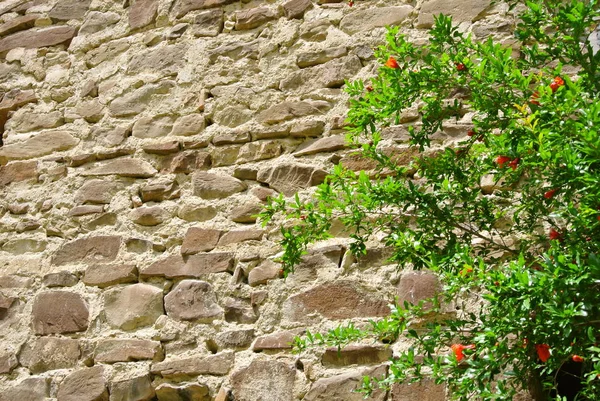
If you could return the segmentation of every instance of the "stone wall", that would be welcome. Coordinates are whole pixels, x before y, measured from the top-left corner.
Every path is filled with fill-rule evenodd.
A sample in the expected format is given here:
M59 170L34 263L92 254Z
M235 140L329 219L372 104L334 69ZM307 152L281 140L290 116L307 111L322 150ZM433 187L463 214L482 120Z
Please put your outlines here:
M36 401L50 398L65 401L217 400L221 401L358 400L362 397L352 392L363 374L382 375L386 361L404 345L357 344L341 351L317 350L298 356L291 353L289 341L307 328L317 332L351 320L358 324L387 314L395 295L412 302L435 291L438 282L426 273L400 272L386 264L386 249L374 248L359 262L347 254L343 235L313 248L295 274L284 281L276 262L278 230L261 228L254 217L269 196L279 193L308 195L336 162L358 170L370 167L345 149L343 130L347 98L342 89L345 79L372 77L376 69L372 48L382 42L386 24L399 25L414 41L424 41L434 13L447 12L478 38L509 36L512 21L505 6L491 6L488 0L358 1L352 6L338 0L241 1L221 0L5 0L0 6L0 319L0 401ZM445 400L445 387L426 382L418 386L399 386L389 393L377 392L371 400ZM384 132L390 152L406 153L406 130L400 125ZM468 115L464 121L448 127L434 140L441 144L466 134ZM406 124L419 118L416 109L402 116Z

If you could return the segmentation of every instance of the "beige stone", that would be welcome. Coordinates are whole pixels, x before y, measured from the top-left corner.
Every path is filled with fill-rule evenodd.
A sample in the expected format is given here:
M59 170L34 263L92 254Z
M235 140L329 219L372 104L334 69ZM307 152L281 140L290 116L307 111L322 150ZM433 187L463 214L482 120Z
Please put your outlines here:
M46 377L29 377L10 387L0 393L0 401L45 401L50 394L50 385L51 379Z
M199 278L211 273L217 273L229 271L233 268L233 253L198 253L200 254L191 255L185 258L179 254L173 255L153 263L146 267L141 267L140 276L143 277L160 276L168 278Z
M110 383L110 397L109 401L150 401L154 399L155 393L150 375L144 375L128 378L121 380L115 380Z
M225 198L238 192L244 191L248 186L243 182L230 176L219 174L204 172L201 171L194 174L192 179L193 181L193 191L194 195L199 196L205 199L214 199Z
M100 205L81 205L73 208L69 211L68 215L72 217L77 217L92 214L102 213L104 210L104 206Z
M162 359L164 355L162 348L161 343L157 341L136 339L111 339L103 339L99 341L94 351L94 361L102 363L131 362L129 361L150 360L157 361Z
M368 345L349 345L338 350L337 347L327 348L320 361L325 366L335 367L353 365L365 365L380 364L389 360L392 356L392 350L388 347Z
M270 187L288 196L292 195L298 191L312 186L321 184L324 180L326 176L325 171L317 169L312 166L297 164L282 163L273 167L269 167L259 170L257 177L257 181L269 184Z
M414 305L418 304L422 301L428 301L423 304L425 308L432 308L432 302L427 300L429 300L439 295L442 291L441 284L437 276L433 272L419 271L410 271L402 274L397 290L398 298L398 303L401 307L406 302Z
M41 337L28 342L23 348L20 354L19 359L20 364L28 368L34 374L36 374L51 370L72 368L75 367L80 356L80 350L78 341L73 339L65 338Z
M376 368L356 370L327 378L319 379L313 383L310 390L305 396L303 400L308 401L327 401L341 399L348 401L360 401L365 399L362 394L355 392L362 385L362 377L366 375L379 378L386 374L387 370L387 365ZM372 401L382 401L386 400L387 391L376 389L367 400ZM422 400L416 397L412 399Z
M151 201L158 202L171 199L179 198L180 196L179 186L175 180L170 178L163 178L157 180L148 182L141 188L140 192L141 198L143 202L149 202Z
M262 204L253 202L246 202L231 209L229 217L233 221L239 223L255 223L257 219L257 215L261 212L263 208Z
M280 277L281 265L274 262L270 260L265 260L258 266L251 270L248 276L248 282L250 286L256 286L261 284L265 284L269 281Z
M269 399L281 401L291 401L294 399L293 394L293 388L296 372L293 364L276 360L262 359L258 359L253 361L245 368L236 371L232 374L230 379L233 387L233 395L236 401L261 401ZM278 380L272 380L275 376Z
M136 122L133 126L133 130L132 132L133 136L140 138L155 138L168 135L172 129L174 121L173 117L169 116L160 116L158 117L143 117L136 121Z
M303 68L310 67L316 65L325 63L329 61L346 55L347 53L347 48L344 46L340 46L336 47L330 47L320 51L303 53L298 54L296 61L298 67Z
M125 330L132 330L141 327L152 325L158 317L164 314L162 290L153 286L139 283L120 288L109 290L104 293L104 309L107 321L111 326Z
M275 350L284 350L291 349L295 338L297 334L290 331L284 331L258 337L252 346L252 351Z
M249 9L245 10L236 12L236 19L235 30L246 30L255 28L265 23L278 17L278 14L273 10L267 7L258 7Z
M21 16L11 19L0 25L0 37L8 35L12 33L31 28L34 26L35 22L42 15L38 14L30 14Z
M90 237L78 239L65 244L58 250L52 259L52 263L56 265L62 265L72 263L105 262L114 260L118 254L121 242L121 237L117 236L92 236Z
M166 378L174 378L179 377L205 375L203 374L223 376L227 374L233 366L234 360L234 352L223 352L218 354L205 356L199 356L169 360L163 362L153 363L151 367L151 372Z
M89 313L87 306L81 295L72 292L62 291L50 291L39 293L35 298L32 313L32 324L34 332L41 335L65 333L72 333L81 331L85 331L88 327Z
M100 366L77 370L67 376L58 386L57 401L109 401L108 390L106 386L106 381L104 375L104 368Z
M254 241L260 241L264 234L264 230L258 229L242 229L240 230L235 230L229 231L223 234L220 238L218 242L218 246L224 246L236 243L253 240Z
M258 39L250 42L241 42L237 41L232 43L228 43L220 46L214 49L209 52L209 60L214 63L221 57L236 60L247 58L246 59L258 60L259 52L259 43Z
M273 106L263 111L258 115L257 120L262 123L267 124L273 124L292 119L317 114L322 114L330 109L331 105L327 102L323 101L314 101L310 102L306 101L300 101L298 102L284 102Z
M180 151L180 142L175 140L171 141L153 143L146 145L144 145L142 149L149 154L166 155L176 153Z
M52 46L64 43L71 40L76 34L76 30L74 27L66 26L57 26L40 30L31 30L18 32L0 39L0 53L19 47L30 48L36 48Z
M250 324L255 322L258 318L257 312L248 301L247 299L233 298L226 298L222 303L224 309L225 315L225 320L228 322L235 322L243 324Z
M90 11L88 15L80 29L77 35L83 35L96 33L108 28L113 25L117 23L120 19L120 15L114 12L106 12Z
M192 227L187 230L181 249L181 255L190 255L202 252L210 251L216 247L222 231L214 229L207 229L196 227Z
M216 342L220 348L243 348L249 346L252 341L254 337L254 329L243 329L241 330L235 330L222 332L217 334L216 338Z
M40 252L44 251L46 249L47 243L44 241L35 240L26 238L20 238L22 239L9 240L1 246L2 250L14 254L20 254Z
M57 4L50 10L49 15L52 19L61 21L65 21L73 19L82 19L86 13L92 0L59 0Z
M19 362L16 357L13 353L4 353L0 355L0 374L10 373L18 366ZM0 312L0 319L2 318L1 315L1 309ZM0 395L0 401L2 398Z
M142 28L153 23L157 15L158 9L158 0L135 0L131 6L129 12L129 25L132 30Z
M413 7L406 5L401 6L383 7L370 7L355 11L346 15L340 22L340 29L351 35L363 31L368 31L380 27L384 27L390 25L398 25L406 19L413 11Z
M62 271L55 273L50 273L43 276L42 283L47 287L71 287L75 285L79 282L77 275L67 271Z
M63 117L61 112L55 111L54 112L42 113L32 113L22 114L16 117L11 118L10 122L13 129L17 132L26 132L44 129L55 128L63 124L64 122Z
M205 9L209 8L220 7L234 2L234 0L178 0L175 7L175 14L177 18L181 18L186 14L191 11Z
M185 204L181 206L178 212L178 217L186 221L200 222L209 220L216 216L217 210L213 206L192 204Z
M0 148L0 164L5 164L11 160L28 159L43 156L51 153L70 149L79 143L78 139L74 137L69 133L64 131L46 131L33 136L21 142L8 144Z
M392 387L390 396L392 401L413 401L417 396L419 400L426 401L443 401L447 400L445 386L442 384L436 384L432 379L424 378L419 383L401 384L394 384Z
M212 142L215 146L219 146L229 144L245 143L251 141L251 135L247 132L225 132L216 134L213 138Z
M203 151L184 151L164 158L161 167L161 172L166 173L182 173L186 174L194 172L198 170L204 170L210 168L212 161L210 153Z
M300 70L282 79L280 85L280 89L286 91L296 91L307 94L313 92L316 87L329 88L339 88L343 86L346 80L350 80L362 69L362 64L357 56L353 55L340 58L335 58L322 64Z
M81 172L82 175L87 176L96 176L117 175L125 177L144 178L148 178L154 176L157 172L152 165L145 161L131 158L121 158L89 169Z
M335 135L333 136L312 140L300 146L298 151L294 152L294 156L298 157L308 155L319 153L330 152L343 149L346 147L346 141L344 135Z
M157 95L161 95L168 94L172 88L177 85L172 81L163 81L154 85L146 85L134 90L119 97L112 101L109 105L109 110L114 117L125 117L135 115L143 112L148 106L151 100ZM123 52L128 46L128 44L124 44L118 48Z
M195 383L191 384L179 385L168 383L163 383L156 387L156 394L158 401L180 401L184 400L203 401L210 401L209 389L206 385Z
M165 308L168 316L177 320L198 321L208 322L223 317L223 310L217 303L216 296L211 285L207 282L196 280L183 280L165 296Z
M95 286L102 288L118 284L133 283L138 281L137 269L135 265L127 264L90 264L86 269L82 280L86 285Z
M424 28L432 26L424 21L431 21L433 24L433 15L443 14L452 17L454 23L469 22L476 20L479 15L492 3L488 0L481 1L477 0L457 1L427 0L423 2L420 10L417 24Z
M245 163L274 158L282 154L283 152L283 147L280 141L258 141L244 144L239 150L236 163Z
M312 2L309 0L290 0L283 3L282 7L284 15L288 18L302 18L305 12L312 7Z
M8 185L15 182L20 182L24 181L33 180L37 178L37 161L27 161L25 162L13 162L8 164L4 166L0 166L0 187Z
M82 204L90 203L93 204L109 204L112 198L118 189L118 185L114 182L94 179L93 180L87 181L79 188L75 195L75 202Z
M205 127L205 120L203 114L188 114L178 118L174 124L170 135L177 136L189 136L198 134L202 132Z
M223 10L219 8L217 9L205 11L197 14L193 21L193 24L191 30L195 36L204 36L213 37L222 32L224 23Z

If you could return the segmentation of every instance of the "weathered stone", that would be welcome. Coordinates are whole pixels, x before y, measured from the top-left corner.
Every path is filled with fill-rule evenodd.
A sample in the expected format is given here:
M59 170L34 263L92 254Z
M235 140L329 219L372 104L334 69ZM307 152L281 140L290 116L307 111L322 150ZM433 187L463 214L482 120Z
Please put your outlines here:
M192 181L193 187L193 193L195 196L199 196L205 199L214 199L225 198L238 192L244 191L248 186L243 182L230 176L205 172L198 172L193 175Z
M181 197L178 184L174 179L166 178L161 179L149 182L141 188L140 192L142 201L147 202L153 201L158 202L165 200L173 199Z
M177 320L196 321L208 322L223 317L223 309L216 303L217 299L212 287L209 283L197 280L183 280L172 290L165 297L165 308L168 316Z
M17 132L26 132L49 128L56 128L64 123L62 113L58 111L43 113L31 113L23 114L18 117L14 117L10 120L12 128Z
M333 136L322 138L315 140L310 141L302 145L294 154L296 157L319 153L330 152L346 148L346 141L344 135L333 135Z
M361 393L355 392L361 385L363 376L370 376L380 378L386 374L387 366L379 366L381 367L353 371L327 378L320 379L314 382L310 390L302 400L309 401L326 401L342 399L345 401L360 401L365 399ZM376 389L367 400L374 401L382 401L386 400L387 392L381 389ZM422 400L413 394L413 399Z
M295 123L292 127L289 134L293 137L315 137L320 135L324 132L325 124L323 121L315 120L310 120L306 121L302 121Z
M397 290L398 298L398 303L401 307L405 302L416 305L423 301L429 300L439 295L442 289L439 279L434 273L423 271L411 271L402 274ZM432 308L432 301L427 301L424 305L425 308Z
M77 206L73 208L69 211L68 216L75 217L77 217L87 215L100 213L104 212L104 206L102 205L80 205L82 206Z
M78 370L68 375L59 385L57 396L58 401L108 401L109 397L104 376L104 368L101 366L94 367Z
M226 57L235 60L247 58L246 59L258 60L259 52L259 40L253 40L255 41L242 43L238 42L231 43L222 45L209 52L209 60L213 63L217 61L219 57Z
M312 186L321 184L324 180L327 174L322 170L317 169L313 166L282 163L274 167L260 169L257 176L257 181L269 184L270 187L282 193L287 196L291 196L298 191Z
M267 7L258 7L249 9L236 12L236 19L235 30L246 30L255 28L261 25L278 17L278 14L273 10Z
M210 220L215 217L217 213L216 209L212 206L199 205L191 204L185 204L179 209L178 213L178 217L186 221L190 221L200 222Z
M52 46L64 43L70 41L76 34L76 30L74 27L66 26L58 26L35 31L31 30L18 32L0 39L0 54L18 47L29 48L36 48Z
M144 375L111 382L110 385L110 397L109 401L149 401L154 399L155 393L149 373L148 375Z
M235 230L229 231L222 235L218 242L218 246L224 246L236 243L252 240L256 241L260 241L264 234L264 230L258 229L243 229L239 230Z
M432 379L424 378L417 383L395 384L392 387L390 396L392 401L412 401L417 398L421 401L442 401L447 400L445 386L442 384L436 384Z
M234 0L178 0L178 1L175 7L175 14L177 18L181 18L186 14L191 11L204 9L211 8L220 7L234 2Z
M25 162L13 162L8 164L4 166L0 166L0 187L8 185L12 183L36 179L37 177L37 161L27 161Z
M33 283L33 279L29 277L24 277L13 275L8 275L6 276L0 276L0 288L30 288Z
M312 2L309 0L290 0L284 3L283 3L282 7L284 15L288 18L302 18L305 12L312 7Z
M74 274L65 270L60 272L47 274L43 277L42 282L45 286L50 287L71 287L77 284L79 281L78 277Z
M196 171L210 168L212 160L210 153L203 151L184 151L168 157L164 158L162 163L161 172L168 173L182 173L187 174Z
M12 253L13 254L22 254L31 252L33 253L45 251L47 244L45 241L36 240L27 238L19 238L21 239L10 240L5 243L1 247L3 251ZM29 226L22 227L23 231L28 231ZM39 224L35 227L38 228Z
M114 61L118 56L118 55L126 50L130 47L130 42L128 38L124 38L122 39L114 40L103 44L100 46L87 52L85 58L86 63L89 68L92 68L104 62L109 61Z
M362 64L357 56L352 55L341 58L337 58L322 64L309 68L305 68L294 73L281 80L280 87L281 90L290 91L295 90L304 93L309 93L313 91L315 87L332 88L339 88L343 86L345 82L355 76L362 68Z
M322 356L321 361L324 366L345 366L357 364L361 365L380 364L389 360L393 354L391 348L387 347L367 345L349 345L338 350L338 348L328 348Z
M158 0L135 0L131 6L129 12L129 25L132 30L142 28L153 23L157 15L158 9Z
M404 21L413 11L413 6L403 5L402 6L382 7L371 7L355 11L346 15L340 22L340 29L351 35L361 31L369 31L379 27L383 27L391 25L397 25Z
M72 333L86 330L88 326L89 312L86 304L82 297L78 294L65 291L50 291L39 293L35 298L32 311L32 324L34 332L41 335L64 333Z
M3 295L0 292L0 319L4 319L7 315L9 310L14 303L16 299L12 297L7 297Z
M229 271L233 268L233 254L229 253L201 253L184 258L184 257L178 254L170 256L165 259L156 262L147 267L141 269L140 274L141 277L161 276L168 278L183 278L188 277L195 278L199 278L211 273L217 273Z
M256 312L252 306L247 300L231 298L227 298L223 301L223 305L225 313L225 320L228 322L235 322L243 324L250 324L256 322L258 316Z
M265 202L270 198L276 197L277 196L277 192L269 188L266 188L261 186L259 187L255 187L249 192L253 195L259 199L260 201Z
M263 207L260 203L254 203L246 202L231 209L230 214L230 219L235 222L240 223L255 223L257 219L257 215L262 211Z
M350 153L342 157L339 162L343 167L353 171L363 171L367 172L373 170L377 168L378 164L377 162L369 158L365 157L360 154Z
M284 331L258 337L252 346L252 350L256 352L267 350L278 350L291 349L294 339L297 334L289 331Z
M265 260L259 265L250 271L248 278L248 282L250 286L254 286L262 284L265 284L269 281L280 277L281 265L278 264L270 260Z
M152 360L157 361L163 358L163 351L160 342L156 341L136 339L114 339L103 339L99 341L94 351L94 362L106 363L127 362L143 360Z
M240 330L235 330L218 333L216 337L216 342L220 348L240 348L247 347L251 343L254 336L254 329L244 329Z
M37 102L37 98L33 90L26 90L14 89L4 94L0 103L0 114L5 113L9 111L15 110L20 107L28 103ZM5 120L0 119L3 124Z
M181 249L181 255L192 255L197 253L210 251L216 247L222 231L214 229L207 229L196 227L192 227L187 230Z
M259 114L257 118L259 122L266 124L273 124L292 119L315 114L322 114L331 108L331 104L325 101L314 101L310 102L306 101L300 101L298 102L284 102L270 107Z
M219 9L210 10L200 13L196 15L193 21L193 25L191 31L196 36L204 36L213 37L218 35L223 30L224 20L223 14L223 10L219 8Z
M317 52L301 53L297 56L296 62L299 67L302 68L310 67L316 65L325 63L336 58L342 57L347 54L347 48L344 46L337 47L331 47Z
M70 263L78 263L105 262L114 260L118 253L121 242L121 237L117 236L97 236L78 239L65 244L58 250L52 259L52 263L56 265L62 265Z
M233 394L236 401L261 401L266 400L293 401L293 388L296 372L293 364L275 360L253 360L248 367L238 370L231 375L230 380L233 387ZM277 380L273 380L276 376Z
M99 121L104 117L105 113L105 106L97 99L88 100L82 101L76 106L74 118L82 118L86 121L90 123L95 123Z
M176 85L173 81L163 81L154 85L146 85L122 96L117 98L110 103L109 108L112 115L116 117L125 117L142 113L148 106L150 102L155 95L161 95L168 94L170 90ZM125 50L129 44L125 44L126 47L121 51Z
M179 386L169 383L163 383L156 388L156 394L158 401L181 401L185 400L204 401L210 401L209 389L207 385L195 383L193 384L179 385Z
M74 368L80 356L80 350L78 341L73 339L66 338L40 337L31 342L26 343L20 354L19 359L20 364L26 367L34 374L41 373L49 370Z
M40 133L21 142L8 144L0 148L0 164L6 164L9 160L28 159L43 156L54 152L66 150L71 148L78 144L79 140L73 137L70 133L62 131L48 131Z
M131 330L141 327L152 325L158 317L164 314L162 290L151 285L138 283L124 287L106 291L104 295L104 303L106 319L111 326L125 330Z
M205 120L203 115L199 114L189 114L184 116L179 117L174 124L170 135L177 136L189 136L199 134L205 127Z
M90 11L85 21L80 29L78 34L81 35L92 34L103 30L117 23L120 19L120 15L114 12L106 12Z
M143 138L155 138L168 135L172 130L174 119L170 116L161 116L157 117L143 117L136 121L133 127L132 133L134 137Z
M94 179L86 182L79 189L75 195L75 200L77 203L84 204L88 203L93 204L109 204L112 198L118 189L118 185L113 182Z
M4 354L0 354L0 374L12 373L13 369L17 367L19 363L15 355L11 353L8 353ZM0 400L2 400L2 396L0 394Z
M258 141L244 144L239 150L236 163L247 163L255 161L273 158L279 156L283 151L283 147L279 141Z
M480 1L476 0L460 1L427 0L422 3L417 22L417 27L422 28L432 27L433 23L433 15L443 14L452 18L454 23L469 22L476 20L479 15L492 3L488 0Z
M151 373L167 378L186 376L196 376L205 374L212 375L226 375L233 365L234 359L234 352L222 352L224 353L206 356L199 356L166 361L151 364Z
M327 19L320 19L312 21L303 23L300 30L300 38L311 41L322 41L326 39L328 32L328 28L333 24Z
M213 138L212 142L215 146L219 146L229 144L245 143L251 141L251 135L247 132L225 132L216 134Z
M376 317L389 315L388 300L384 299L373 294L373 289L362 288L352 282L343 280L318 285L304 292L292 296L285 301L283 309L287 319L291 321L311 321L311 315L317 314L328 319L336 320L363 317Z
M0 392L0 401L45 401L49 395L51 378L47 377L29 377L14 385Z
M87 11L92 0L59 0L49 13L49 17L55 20L64 21L75 19L82 19Z
M131 283L137 282L137 269L135 265L121 264L92 264L87 267L82 280L86 285L95 286L102 288L118 284Z
M82 175L87 176L94 176L117 175L125 177L144 178L148 178L154 176L157 171L147 162L142 160L130 158L121 158L81 172Z
M180 151L180 145L179 141L173 140L173 141L154 143L148 145L144 145L142 148L145 152L149 154L166 155L176 153Z
M38 14L27 14L29 15L19 16L13 19L9 20L0 26L0 36L4 36L15 32L31 28L34 26L35 22L41 16Z
M131 133L131 128L130 124L125 126L121 126L114 128L105 128L101 126L92 127L91 134L96 140L100 144L112 147L121 144Z

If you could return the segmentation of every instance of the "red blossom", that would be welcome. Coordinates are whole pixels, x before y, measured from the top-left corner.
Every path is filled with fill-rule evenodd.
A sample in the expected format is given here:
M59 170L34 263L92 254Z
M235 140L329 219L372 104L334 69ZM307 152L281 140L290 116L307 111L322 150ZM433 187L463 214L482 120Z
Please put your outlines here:
M543 195L545 199L549 199L553 198L556 193L559 190L557 189L551 189L544 193L544 195Z
M560 86L563 86L565 82L564 81L562 78L557 76L558 77L555 77L553 81L550 85L550 89L551 88L553 92L556 92Z
M518 166L518 164L520 160L520 158L516 158L512 160L507 164L513 169L511 170L516 170Z
M549 236L550 240L557 240L561 238L561 234L553 228L551 230L550 228Z
M573 361L577 363L582 363L584 360L584 358L578 355L573 355L572 358Z
M388 67L393 69L397 69L400 67L396 60L393 56L389 56L389 57L385 64L384 65Z
M468 345L458 344L452 344L451 348L458 362L460 362L465 356L463 352L466 349L474 350L476 345L472 344Z
M511 161L510 157L506 156L498 156L496 159L496 163L498 164L499 168L503 168L505 163L507 163Z
M538 356L540 360L544 363L549 359L551 355L550 350L550 346L547 344L536 344L535 347Z
M529 103L539 106L540 104L538 100L539 98L539 92L537 91L535 91L531 96Z
M461 72L466 70L468 68L464 65L466 64L461 63L457 63L456 65L456 69Z
M349 7L353 7L354 3L352 0L350 0L349 2L348 0L348 5Z
M469 130L467 133L468 136L471 137L475 135L475 131L473 130Z
M371 92L373 91L373 87L370 85L366 86L365 88L367 92Z

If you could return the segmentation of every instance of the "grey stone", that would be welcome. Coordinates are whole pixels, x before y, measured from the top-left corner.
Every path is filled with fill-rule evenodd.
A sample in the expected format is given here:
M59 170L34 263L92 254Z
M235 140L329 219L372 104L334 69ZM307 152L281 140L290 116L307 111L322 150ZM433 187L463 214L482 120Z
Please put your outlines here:
M75 367L80 356L80 350L78 341L73 339L65 338L41 337L27 343L23 348L19 357L19 362L30 370L34 374L36 374L51 370L60 369L66 369Z
M254 329L244 329L240 330L235 330L218 333L216 337L216 342L219 347L226 348L240 348L247 347L252 341L254 337Z
M50 291L39 293L35 298L32 311L32 324L34 332L41 335L65 333L71 333L85 331L88 327L89 313L88 308L82 297L78 294L65 291Z
M104 368L101 366L94 367L77 370L69 375L62 381L58 387L57 398L58 401L109 401L108 390L106 386L106 381L104 377Z
M158 317L164 314L162 290L153 286L139 283L141 284L134 284L121 288L109 290L104 293L104 308L107 321L112 326L124 330L132 330L141 327L152 325Z
M70 272L66 271L60 271L62 272L52 273L46 274L43 278L42 282L45 286L50 287L71 287L77 284L79 281L78 277L74 274Z
M293 388L296 372L293 364L281 361L265 359L263 360L258 359L251 362L249 366L234 372L231 376L230 380L233 387L233 394L236 401L260 401L267 400L290 401L294 400L293 393ZM277 381L272 379L277 377Z
M201 171L194 174L192 178L193 192L194 196L199 196L205 199L214 199L225 198L236 193L244 191L247 187L246 183L227 175L211 173Z
M168 316L177 320L210 322L215 319L223 318L223 310L217 303L216 296L211 285L207 282L196 280L183 280L172 290L165 297L165 308Z
M129 25L132 30L139 29L144 27L153 23L157 15L158 9L158 0L135 0L131 6L129 12Z
M202 36L213 37L222 32L224 23L223 9L217 8L219 9L210 10L199 13L195 16L191 30L192 34L196 36Z

